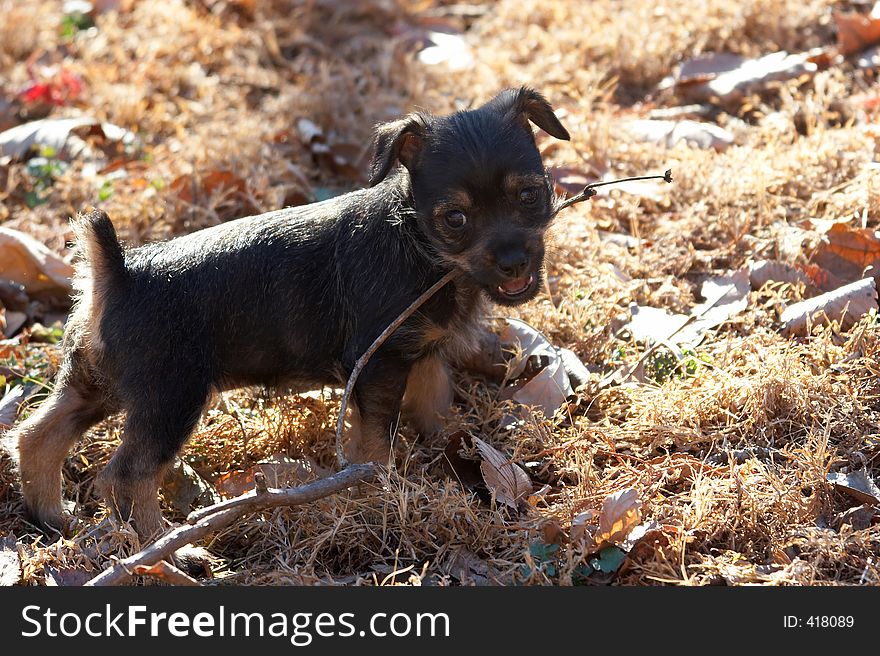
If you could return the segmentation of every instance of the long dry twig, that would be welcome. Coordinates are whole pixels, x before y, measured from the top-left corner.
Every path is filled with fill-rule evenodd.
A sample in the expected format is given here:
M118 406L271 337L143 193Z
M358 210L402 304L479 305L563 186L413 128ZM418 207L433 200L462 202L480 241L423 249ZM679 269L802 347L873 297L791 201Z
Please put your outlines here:
M350 465L336 474L293 488L278 489L272 488L259 489L199 511L199 517L191 523L175 528L138 553L124 559L87 582L85 586L108 586L118 584L137 574L138 566L149 566L169 557L178 549L209 534L215 533L229 525L238 518L248 513L273 507L301 505L330 495L372 478L375 474L375 464Z
M347 383L341 400L336 429L336 454L341 469L348 467L349 463L344 453L342 440L345 414L349 400L357 380L362 370L372 356L385 341L423 304L445 285L460 275L461 271L454 269L445 275L408 306L374 341L364 354L357 360Z
M580 193L566 200L559 205L554 212L554 216L562 210L575 204L589 199L596 195L596 188L603 186L616 184L624 182L657 179L662 179L669 184L673 181L671 169L667 169L662 175L651 175L630 177L587 184Z

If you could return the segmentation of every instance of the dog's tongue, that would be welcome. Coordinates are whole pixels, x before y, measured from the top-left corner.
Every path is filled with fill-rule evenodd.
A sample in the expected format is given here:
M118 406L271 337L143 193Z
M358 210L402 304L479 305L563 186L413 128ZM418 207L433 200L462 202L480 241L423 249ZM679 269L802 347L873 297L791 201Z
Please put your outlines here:
M505 282L500 285L504 291L510 294L515 294L525 289L530 284L530 276L525 276L527 277L516 278Z

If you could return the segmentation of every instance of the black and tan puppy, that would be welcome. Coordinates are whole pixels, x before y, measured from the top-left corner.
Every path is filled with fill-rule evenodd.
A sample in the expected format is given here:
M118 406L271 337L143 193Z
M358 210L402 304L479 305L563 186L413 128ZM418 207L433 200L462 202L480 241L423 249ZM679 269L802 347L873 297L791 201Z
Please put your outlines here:
M536 146L529 120L558 139L570 137L543 96L529 88L506 90L481 107L441 117L418 113L378 127L369 188L322 202L237 220L168 241L124 251L106 214L95 210L74 220L82 257L77 283L79 296L65 334L63 363L50 399L9 435L17 450L25 506L38 522L53 527L64 526L60 468L71 446L90 426L118 410L127 412L122 443L100 477L100 489L113 510L147 539L164 527L156 494L162 475L195 427L212 391L251 384L278 385L303 390L326 384L344 384L359 356L404 308L453 267L464 273L432 298L381 347L362 372L353 394L355 415L347 450L354 461L387 460L390 431L400 411L423 432L434 431L452 399L448 363L471 352L486 299L510 306L531 300L539 288L544 252L544 234L554 210L554 193Z

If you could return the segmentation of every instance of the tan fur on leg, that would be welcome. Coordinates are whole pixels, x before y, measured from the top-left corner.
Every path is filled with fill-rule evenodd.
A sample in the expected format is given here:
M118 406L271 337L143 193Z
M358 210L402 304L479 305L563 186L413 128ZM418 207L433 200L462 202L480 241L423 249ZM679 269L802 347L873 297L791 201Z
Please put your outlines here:
M33 415L15 429L8 437L16 447L24 500L28 511L42 524L60 530L65 529L68 522L62 500L62 465L72 445L90 425L99 418L100 408L95 406L94 400L87 399L75 388L68 386L57 389Z
M402 404L403 418L411 424L423 435L428 435L437 431L442 427L453 401L453 392L450 374L446 363L442 358L435 356L428 356L416 362L410 371Z
M388 461L391 452L390 443L390 427L385 427L374 424L368 424L362 421L360 413L356 406L352 403L346 422L346 431L347 439L345 447L346 455L351 463L358 463L377 462L384 463Z
M128 443L123 442L110 462L98 477L98 488L111 510L118 519L132 524L144 545L164 531L165 525L158 500L158 491L165 469L148 460Z

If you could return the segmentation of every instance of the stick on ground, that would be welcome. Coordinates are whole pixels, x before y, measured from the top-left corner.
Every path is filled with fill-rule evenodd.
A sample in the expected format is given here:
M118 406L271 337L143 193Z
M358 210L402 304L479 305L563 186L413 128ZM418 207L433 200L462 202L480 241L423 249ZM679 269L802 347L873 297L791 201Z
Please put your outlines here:
M198 511L197 518L189 517L191 523L172 529L143 550L119 562L87 582L85 586L107 586L119 584L136 575L138 566L151 566L171 556L177 549L224 528L243 515L268 508L299 505L317 500L373 478L376 472L375 464L350 465L336 474L293 488L256 490Z

